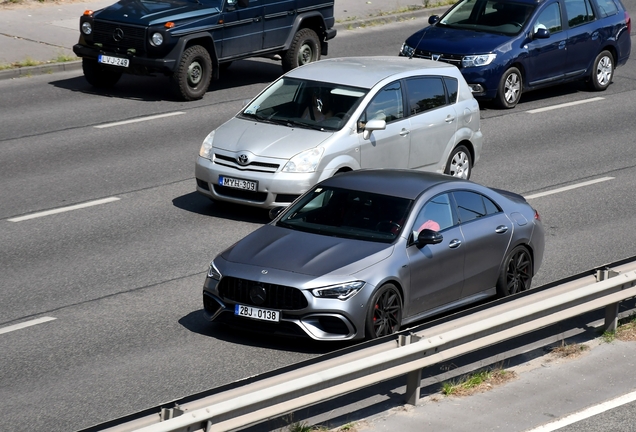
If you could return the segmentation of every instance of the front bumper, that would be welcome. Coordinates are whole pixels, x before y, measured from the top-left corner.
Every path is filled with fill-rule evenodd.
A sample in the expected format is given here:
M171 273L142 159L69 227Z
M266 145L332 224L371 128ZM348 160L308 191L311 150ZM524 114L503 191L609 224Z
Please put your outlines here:
M103 65L103 67L112 69L127 73L147 73L158 72L166 74L172 73L176 66L176 60L172 58L150 58L112 52L105 50L76 43L73 47L73 52L79 57L96 60L100 54L126 58L130 60L130 66L127 68L115 66Z

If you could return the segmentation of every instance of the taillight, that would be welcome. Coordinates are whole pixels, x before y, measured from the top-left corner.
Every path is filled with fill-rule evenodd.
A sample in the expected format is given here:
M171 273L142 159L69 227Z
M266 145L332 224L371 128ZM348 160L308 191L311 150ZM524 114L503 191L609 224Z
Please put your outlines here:
M629 14L626 10L625 13L625 18L627 26L627 33L630 34L631 34L631 19Z
M541 218L537 210L535 208L534 210L535 214L534 215L534 219L538 221L541 221Z

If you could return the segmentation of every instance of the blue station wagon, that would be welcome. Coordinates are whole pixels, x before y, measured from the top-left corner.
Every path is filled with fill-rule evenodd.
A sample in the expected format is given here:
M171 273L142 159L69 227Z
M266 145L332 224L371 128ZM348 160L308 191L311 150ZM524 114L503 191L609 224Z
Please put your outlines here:
M601 91L606 89L612 81L615 67L624 65L629 58L631 47L630 33L632 20L620 0L461 0L441 16L431 16L427 27L410 36L400 49L400 55L437 60L454 64L459 68L477 99L494 100L501 108L512 108L518 104L522 92L575 80L585 79L592 90Z

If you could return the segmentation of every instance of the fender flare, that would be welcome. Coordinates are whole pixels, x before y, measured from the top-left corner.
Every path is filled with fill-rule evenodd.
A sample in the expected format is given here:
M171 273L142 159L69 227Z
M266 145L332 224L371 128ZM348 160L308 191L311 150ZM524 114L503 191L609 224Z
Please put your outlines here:
M212 62L213 69L212 74L213 79L218 79L219 75L219 64L214 41L211 34L208 32L197 32L180 37L177 43L169 53L164 57L167 59L174 59L174 67L172 73L177 68L181 60L183 54L187 47L194 45L201 45L209 52ZM202 43L190 43L194 41Z

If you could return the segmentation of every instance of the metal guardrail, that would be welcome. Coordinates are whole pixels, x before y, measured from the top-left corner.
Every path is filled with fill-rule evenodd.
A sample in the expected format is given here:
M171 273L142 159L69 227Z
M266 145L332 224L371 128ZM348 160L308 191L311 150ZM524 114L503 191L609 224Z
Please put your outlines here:
M90 429L112 432L159 432L228 431L242 428L400 376L407 376L406 401L415 405L419 397L422 368L525 334L591 311L605 308L605 328L610 331L616 328L619 302L636 296L636 260L612 269L605 267L594 274L536 291L532 290L520 296L423 330L413 329L392 339L303 367L275 375L170 408L162 408L161 412L103 429Z

